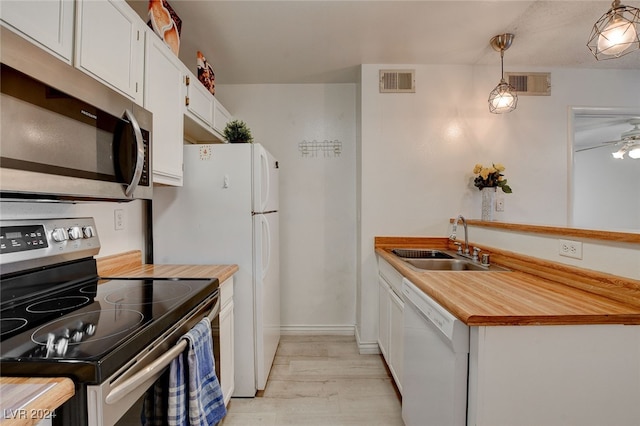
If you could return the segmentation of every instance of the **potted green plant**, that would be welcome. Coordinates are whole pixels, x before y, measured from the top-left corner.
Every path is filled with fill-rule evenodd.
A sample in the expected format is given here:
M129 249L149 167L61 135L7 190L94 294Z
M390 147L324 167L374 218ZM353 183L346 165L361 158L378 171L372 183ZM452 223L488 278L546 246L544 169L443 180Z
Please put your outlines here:
M244 121L240 120L233 120L228 122L224 130L224 134L229 143L253 143L253 138L250 130Z

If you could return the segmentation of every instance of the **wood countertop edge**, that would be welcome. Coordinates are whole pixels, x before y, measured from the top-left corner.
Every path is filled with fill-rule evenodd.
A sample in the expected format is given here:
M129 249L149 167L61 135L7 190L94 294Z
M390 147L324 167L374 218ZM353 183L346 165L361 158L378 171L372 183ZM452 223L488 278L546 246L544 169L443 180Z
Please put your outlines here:
M518 262L512 261L507 252L483 248L492 253L492 261L496 259L500 260L500 265L508 267L512 272L469 272L415 271L390 252L391 248L411 248L454 249L449 247L448 237L375 237L375 251L404 276L414 283L423 291L468 325L477 326L518 325L569 325L592 324L640 324L640 281L569 267L560 267L552 262L522 256L527 262L536 261L535 268L523 271L518 269ZM559 293L567 293L579 299L585 298L596 305L611 306L620 312L611 314L590 312L580 313L572 312L560 315L548 314L534 315L483 314L464 308L461 295L444 285L434 285L429 283L429 278L443 277L445 273L448 279L454 276L469 279L473 276L477 282L495 283L500 280L500 274L510 274L510 281L523 281L523 289L528 285L543 284L548 293L557 287ZM563 283L564 275L572 273L569 283ZM559 271L560 277L548 276L555 271ZM542 275L535 274L538 268L542 268ZM581 274L575 274L575 270L579 270ZM617 291L625 294L618 295Z
M239 269L238 265L233 264L225 265L169 264L143 264L140 250L135 250L97 259L98 273L100 277L107 278L119 278L123 277L134 278L175 278L188 279L217 278L221 284L236 273Z
M28 377L10 377L4 376L0 378L0 389L8 385L36 385L41 384L45 390L47 386L53 384L53 386L23 406L10 407L5 404L13 397L12 392L5 389L0 390L0 395L2 395L2 408L3 412L2 421L2 425L21 426L27 426L35 425L42 420L48 418L52 418L53 411L69 399L74 396L75 392L74 382L69 378L61 377L38 378ZM20 410L11 412L8 410Z

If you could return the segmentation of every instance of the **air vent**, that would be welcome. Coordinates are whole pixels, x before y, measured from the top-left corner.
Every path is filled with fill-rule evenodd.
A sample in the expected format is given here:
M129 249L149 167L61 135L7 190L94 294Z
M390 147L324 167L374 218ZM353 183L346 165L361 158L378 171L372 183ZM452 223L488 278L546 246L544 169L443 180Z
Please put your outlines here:
M379 73L380 93L415 93L415 70L380 70Z
M505 72L505 78L509 84L513 86L517 92L518 96L522 95L541 96L549 96L551 93L551 88L550 73L525 73Z

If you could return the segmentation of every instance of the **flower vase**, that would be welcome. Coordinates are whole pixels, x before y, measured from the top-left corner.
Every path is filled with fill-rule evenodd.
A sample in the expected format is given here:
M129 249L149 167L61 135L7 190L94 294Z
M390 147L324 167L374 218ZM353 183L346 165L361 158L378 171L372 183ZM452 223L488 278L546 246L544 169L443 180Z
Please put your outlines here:
M494 220L494 216L496 195L497 187L486 187L481 189L482 201L481 221L490 221Z

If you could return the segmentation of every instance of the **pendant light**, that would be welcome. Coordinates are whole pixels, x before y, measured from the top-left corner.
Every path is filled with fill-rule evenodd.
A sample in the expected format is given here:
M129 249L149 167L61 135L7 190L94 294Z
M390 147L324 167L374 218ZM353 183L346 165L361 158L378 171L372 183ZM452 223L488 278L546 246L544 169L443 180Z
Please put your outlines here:
M640 49L640 9L634 7L621 5L620 0L614 0L611 7L594 25L587 45L590 50L597 60L613 59L620 57L636 50Z
M504 51L508 49L511 45L515 34L506 33L504 34L495 36L490 40L490 44L494 50L499 51L501 56L501 78L500 82L491 92L488 100L490 112L497 114L511 112L516 108L518 99L515 88L506 82L504 78L504 68L503 63Z

